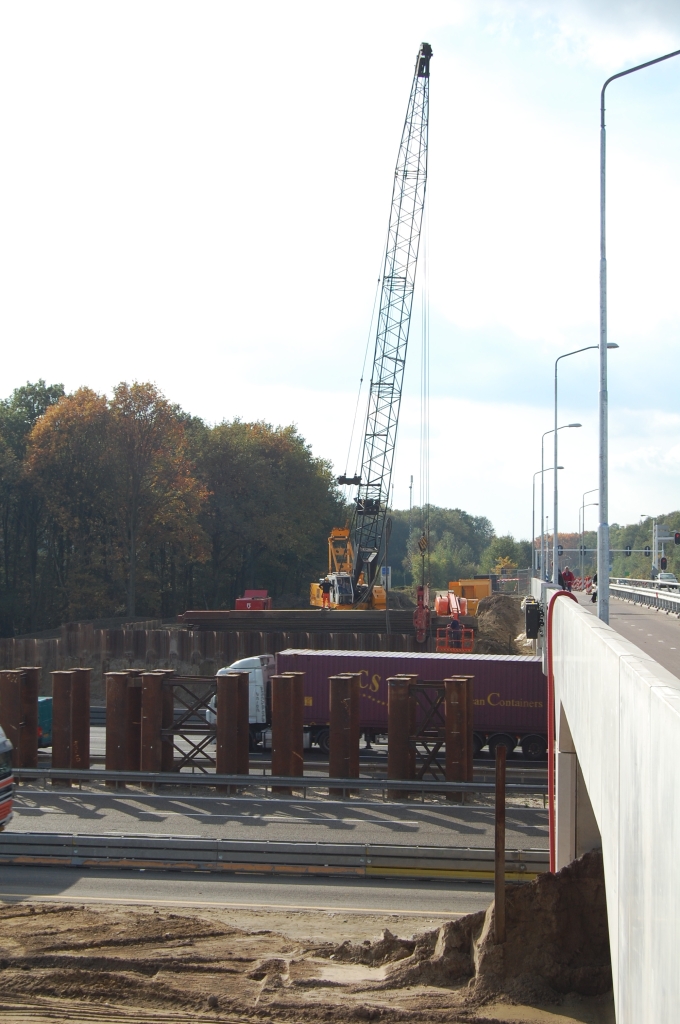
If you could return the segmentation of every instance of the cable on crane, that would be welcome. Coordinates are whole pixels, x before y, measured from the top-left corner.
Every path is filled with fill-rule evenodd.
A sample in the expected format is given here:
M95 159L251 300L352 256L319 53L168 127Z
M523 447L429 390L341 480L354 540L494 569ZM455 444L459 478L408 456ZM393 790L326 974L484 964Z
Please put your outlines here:
M423 585L430 583L430 478L429 455L430 429L430 327L429 304L429 219L428 208L426 204L423 237L421 303L421 368L420 391L420 436L419 469L421 528L421 540L419 547L421 554L421 581Z

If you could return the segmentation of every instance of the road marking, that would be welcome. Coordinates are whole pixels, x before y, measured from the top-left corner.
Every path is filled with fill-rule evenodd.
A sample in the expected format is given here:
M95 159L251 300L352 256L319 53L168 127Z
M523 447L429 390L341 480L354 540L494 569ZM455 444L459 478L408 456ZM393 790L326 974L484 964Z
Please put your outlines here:
M311 911L331 913L344 913L379 914L393 916L402 916L407 915L423 917L435 917L447 919L466 916L464 912L446 912L403 910L399 911L376 908L347 908L347 906L335 906L232 902L212 901L195 901L121 898L117 897L59 896L45 896L19 893L13 894L0 893L0 900L7 902L17 902L24 899L33 902L80 904L84 903L93 904L101 903L117 905L211 907L220 907L232 909L255 909L297 911L302 912Z

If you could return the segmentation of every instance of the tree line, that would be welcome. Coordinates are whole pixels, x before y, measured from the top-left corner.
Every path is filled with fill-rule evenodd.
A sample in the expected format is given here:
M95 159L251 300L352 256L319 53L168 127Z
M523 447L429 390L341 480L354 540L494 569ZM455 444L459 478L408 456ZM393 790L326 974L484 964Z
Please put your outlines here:
M211 427L172 404L150 383L119 384L109 399L85 387L67 396L62 385L47 385L42 381L19 388L0 405L0 514L2 520L0 578L0 633L10 635L50 628L63 622L112 616L171 616L190 607L230 607L246 587L263 586L281 599L299 600L326 562L329 527L344 520L344 509L328 463L315 457L294 426L275 428L265 423L225 422Z
M211 426L169 402L152 383L119 383L109 399L84 386L67 395L63 386L40 380L17 389L0 404L0 636L31 633L71 621L115 617L168 618L191 607L230 608L245 588L266 587L279 607L307 607L310 582L327 572L327 537L332 526L343 525L349 517L328 462L315 456L295 427L234 420ZM490 520L459 510L430 506L426 572L433 587L445 588L450 580L505 568L529 567L531 559L529 543L495 535ZM421 580L422 560L418 544L424 515L417 509L390 511L392 526L387 560L393 569L393 584L410 586Z

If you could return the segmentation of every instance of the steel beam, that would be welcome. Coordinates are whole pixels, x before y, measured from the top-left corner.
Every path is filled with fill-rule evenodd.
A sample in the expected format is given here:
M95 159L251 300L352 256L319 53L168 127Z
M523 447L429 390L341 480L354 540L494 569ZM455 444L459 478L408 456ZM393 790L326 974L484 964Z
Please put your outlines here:
M142 771L157 772L162 771L162 738L161 734L163 715L163 684L164 674L160 672L142 673L141 680L141 738L140 765Z
M127 702L128 674L124 672L115 672L106 674L106 721L105 766L108 771L125 771L127 767L126 762L127 734Z
M71 671L71 732L70 767L77 769L89 769L90 765L90 697L92 668L78 668Z
M360 730L359 710L360 694L360 674L342 674L329 678L330 706L329 718L330 732L329 776L349 779L359 777L359 752ZM329 789L329 796L341 798L345 795L345 790Z
M55 671L51 673L52 681L52 767L58 769L71 768L71 692L73 675L71 671ZM53 784L58 784L70 786L70 780L53 778Z
M293 694L297 684L291 675L275 675L271 677L272 707L272 775L292 776L293 753L294 749L293 730L294 717L293 708ZM279 794L291 795L293 790L289 787L276 787L275 791Z
M19 756L16 762L17 766L27 768L38 768L38 699L42 670L41 666L31 666L18 669L24 675L21 684L21 716L22 726L20 740Z
M216 676L217 694L216 704L217 710L216 737L216 770L218 774L249 775L249 672L236 672Z
M22 672L18 670L5 670L0 672L0 723L7 737L14 747L16 760L21 748L21 733L22 711L21 688Z

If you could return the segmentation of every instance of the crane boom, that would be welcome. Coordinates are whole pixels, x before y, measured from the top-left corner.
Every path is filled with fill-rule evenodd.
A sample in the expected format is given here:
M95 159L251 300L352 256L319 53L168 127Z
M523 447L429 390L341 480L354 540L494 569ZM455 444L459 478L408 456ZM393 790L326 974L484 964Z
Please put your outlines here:
M381 294L372 373L369 391L360 478L352 525L354 562L352 575L355 588L363 571L366 583L370 586L378 566L390 490L416 273L426 189L429 105L429 83L431 46L423 42L418 54L394 177L389 227L381 285Z

